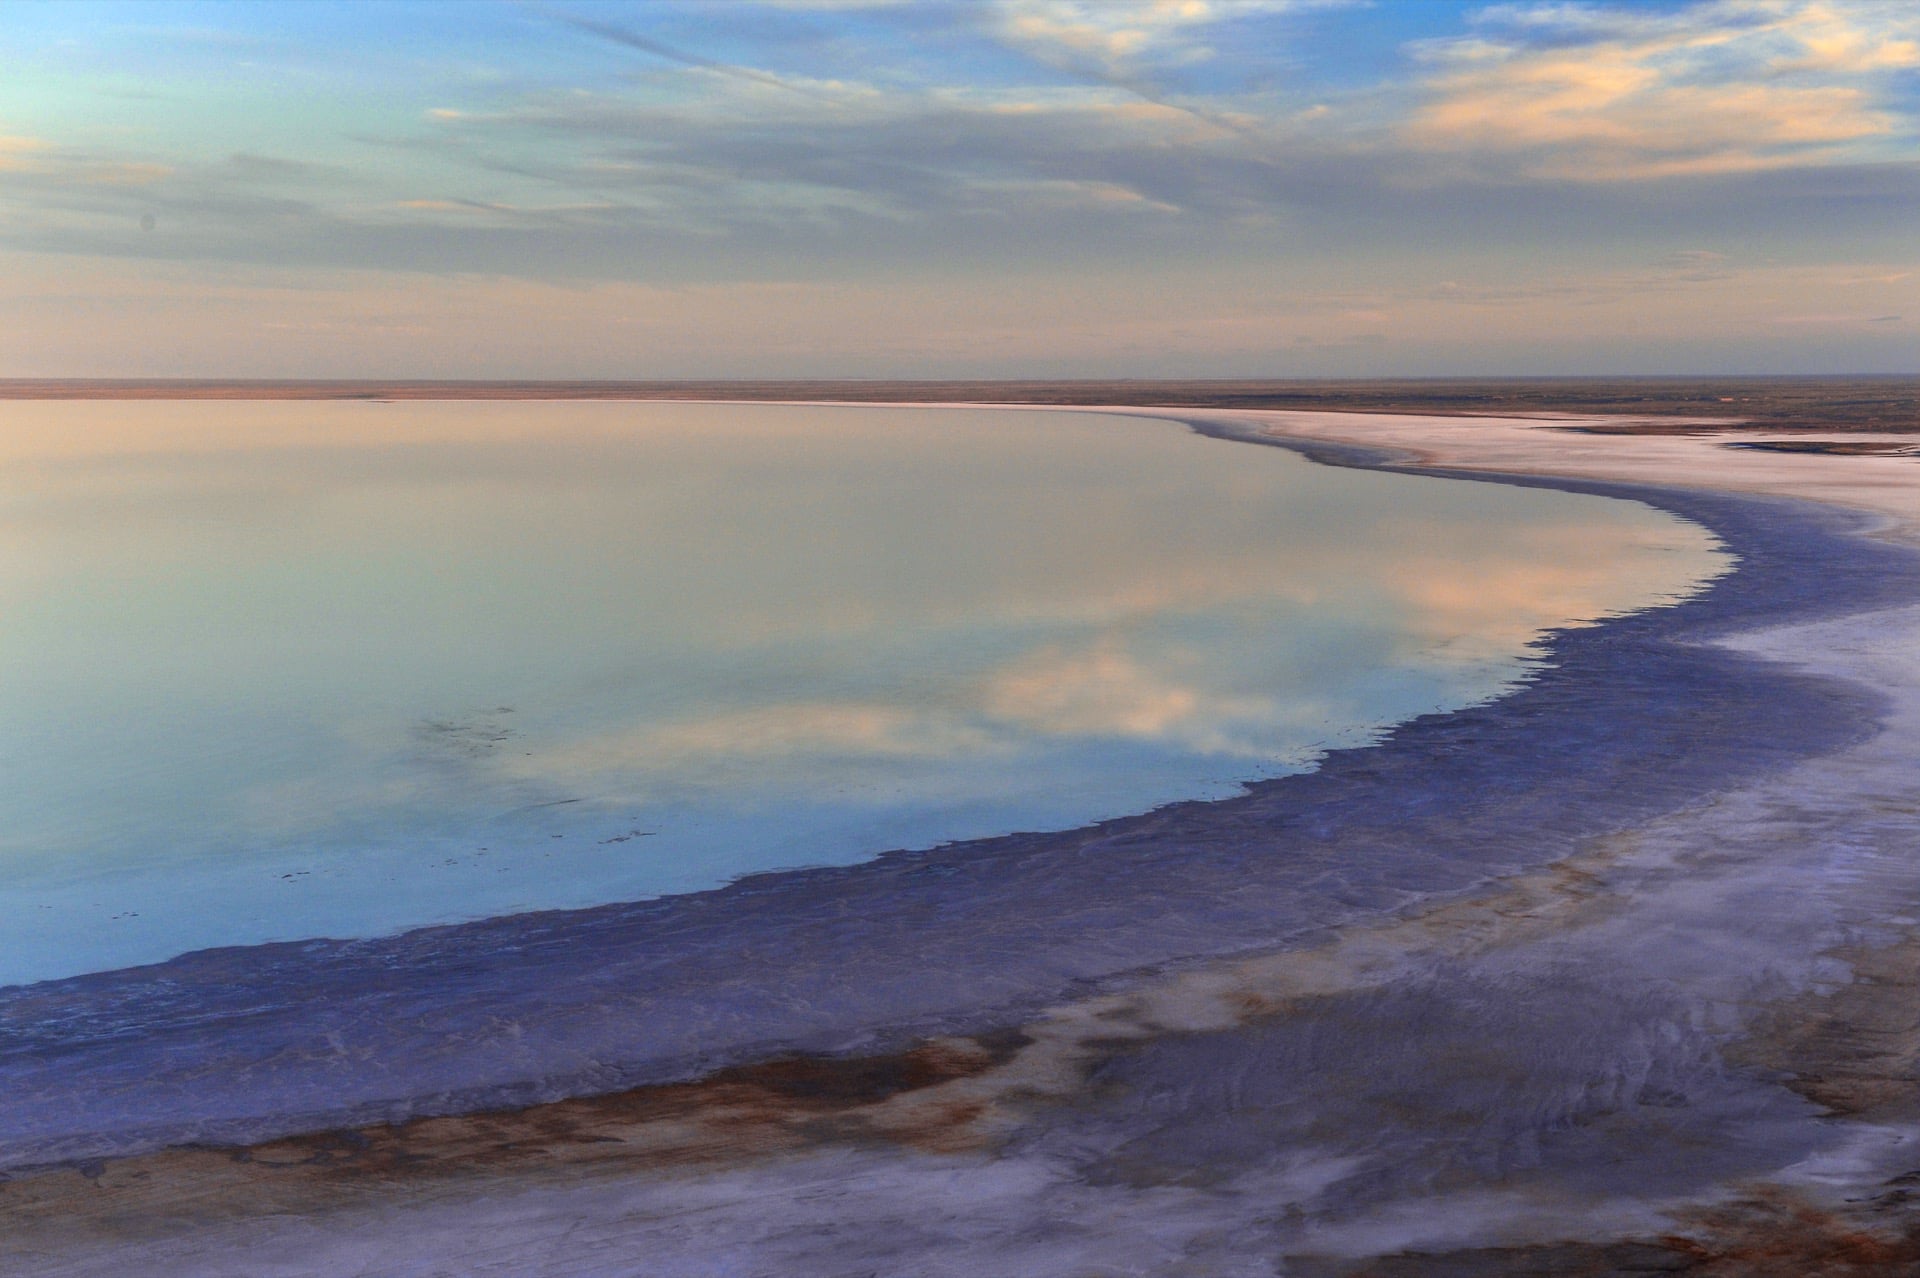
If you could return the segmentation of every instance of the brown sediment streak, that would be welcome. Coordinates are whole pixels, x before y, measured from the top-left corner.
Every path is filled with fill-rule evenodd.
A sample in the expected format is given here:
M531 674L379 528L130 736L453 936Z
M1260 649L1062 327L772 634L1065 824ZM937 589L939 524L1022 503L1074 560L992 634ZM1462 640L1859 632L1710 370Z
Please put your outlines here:
M996 1033L929 1040L902 1052L862 1057L793 1056L714 1072L700 1080L497 1111L315 1133L246 1146L184 1148L44 1170L0 1182L0 1212L16 1241L40 1234L141 1236L220 1221L342 1209L402 1193L430 1198L545 1177L663 1175L749 1163L821 1147L886 1145L938 1155L990 1151L1039 1107L1074 1103L1099 1064L1163 1035L1222 1030L1288 1014L1315 999L1391 983L1422 963L1480 953L1604 915L1610 907L1599 874L1632 845L1622 837L1595 841L1590 853L1511 880L1489 893L1344 935L1321 947L1198 966L1126 991L1065 1004L1023 1026Z
M1757 1278L1870 1278L1920 1272L1920 1217L1910 1209L1914 1192L1906 1185L1894 1184L1886 1192L1836 1210L1824 1208L1786 1190L1768 1187L1719 1205L1682 1213L1685 1231L1671 1240L1676 1249L1696 1255L1702 1275L1750 1275Z
M1887 1192L1836 1212L1788 1192L1770 1187L1685 1215L1679 1231L1659 1237L1601 1242L1561 1242L1443 1252L1408 1252L1356 1262L1290 1258L1291 1278L1626 1278L1630 1275L1684 1274L1692 1278L1891 1278L1920 1272L1920 1220L1906 1209L1913 1193L1905 1186L1891 1186Z
M465 1193L493 1178L656 1173L765 1158L817 1144L886 1142L925 1151L952 1152L977 1147L979 1102L951 1094L951 1084L990 1071L1016 1054L1025 1041L1013 1033L932 1041L889 1055L850 1058L792 1057L723 1070L697 1081L499 1111L311 1134L242 1147L185 1147L132 1158L84 1163L0 1182L0 1209L16 1242L39 1230L85 1234L138 1232L278 1213L348 1207L404 1191Z
M1786 1086L1832 1113L1875 1122L1920 1119L1920 937L1910 935L1889 946L1835 949L1830 956L1849 965L1852 981L1831 991L1811 991L1771 1008L1749 1038L1728 1050L1731 1059L1788 1074Z

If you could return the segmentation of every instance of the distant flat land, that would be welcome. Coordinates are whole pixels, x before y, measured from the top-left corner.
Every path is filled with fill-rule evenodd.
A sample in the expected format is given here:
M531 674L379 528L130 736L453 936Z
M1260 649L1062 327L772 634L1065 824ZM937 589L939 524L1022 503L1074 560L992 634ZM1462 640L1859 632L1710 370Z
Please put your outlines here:
M1853 377L1320 380L1019 380L989 381L764 380L541 381L533 380L118 380L0 379L0 399L337 399L828 400L862 402L963 402L1275 409L1452 415L1566 414L1620 419L1588 430L1652 435L1728 429L1905 432L1920 430L1920 376Z

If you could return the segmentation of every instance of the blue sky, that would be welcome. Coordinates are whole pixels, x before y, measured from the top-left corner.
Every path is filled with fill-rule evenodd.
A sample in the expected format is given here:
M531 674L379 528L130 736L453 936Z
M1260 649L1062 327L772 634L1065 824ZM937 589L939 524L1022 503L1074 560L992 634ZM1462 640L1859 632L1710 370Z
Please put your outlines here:
M1920 6L1880 0L1709 0L1705 3L1340 3L1335 0L985 0L909 4L836 0L495 4L0 4L0 324L0 375L493 376L1118 376L1645 372L1914 371L1920 346Z

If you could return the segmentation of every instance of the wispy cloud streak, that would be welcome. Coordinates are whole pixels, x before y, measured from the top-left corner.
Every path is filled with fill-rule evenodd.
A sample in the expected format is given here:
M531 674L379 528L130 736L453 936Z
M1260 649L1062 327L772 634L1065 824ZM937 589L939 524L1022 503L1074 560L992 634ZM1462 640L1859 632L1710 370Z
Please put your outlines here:
M542 6L531 6L534 10L561 24L618 46L646 53L666 61L807 96L830 100L832 95L814 87L753 67L712 59L678 48L619 25Z

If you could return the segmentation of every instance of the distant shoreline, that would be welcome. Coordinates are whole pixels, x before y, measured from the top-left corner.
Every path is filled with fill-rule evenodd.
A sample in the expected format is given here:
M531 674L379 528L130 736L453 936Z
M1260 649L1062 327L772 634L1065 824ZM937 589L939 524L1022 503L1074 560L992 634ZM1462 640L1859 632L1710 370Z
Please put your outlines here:
M29 399L492 400L643 400L670 399L884 403L969 402L983 404L1335 411L1453 416L1502 415L1605 415L1608 432L1661 434L1707 429L1825 430L1868 433L1920 430L1920 375L1841 376L1320 379L1032 379L1000 380L806 379L498 380L456 379L0 379L0 401Z

